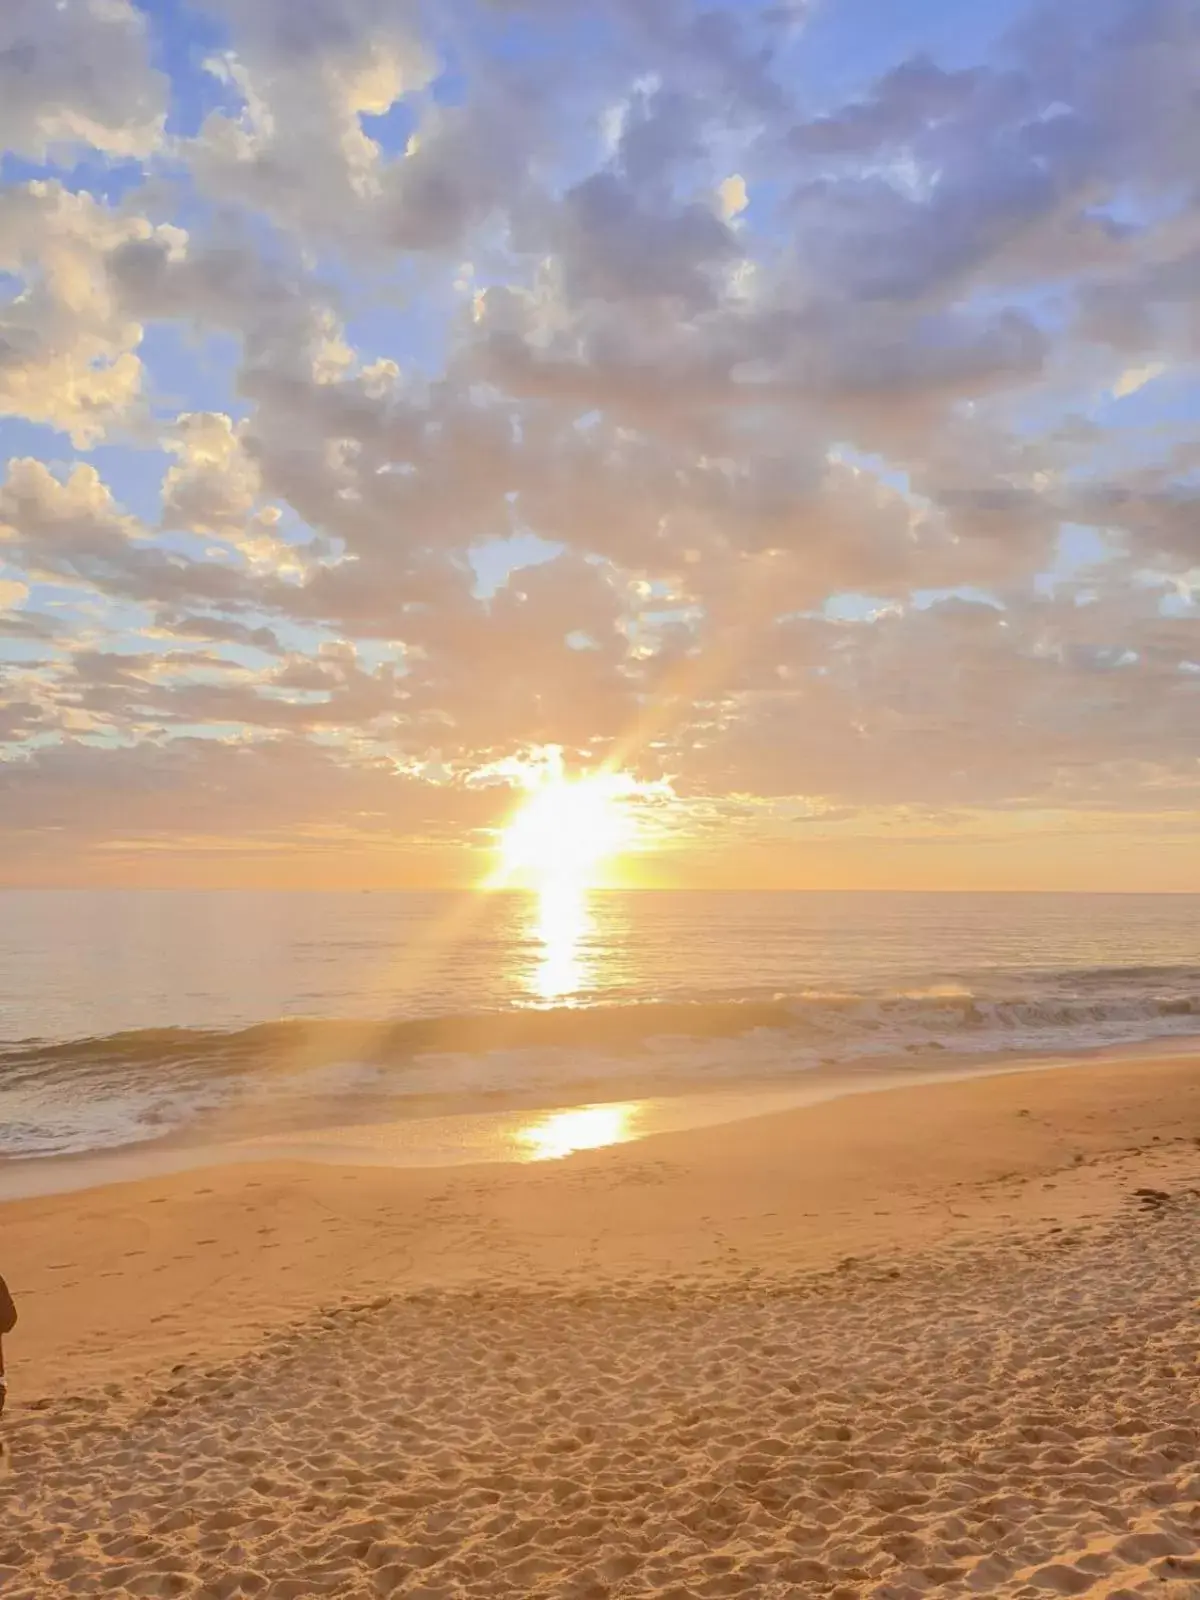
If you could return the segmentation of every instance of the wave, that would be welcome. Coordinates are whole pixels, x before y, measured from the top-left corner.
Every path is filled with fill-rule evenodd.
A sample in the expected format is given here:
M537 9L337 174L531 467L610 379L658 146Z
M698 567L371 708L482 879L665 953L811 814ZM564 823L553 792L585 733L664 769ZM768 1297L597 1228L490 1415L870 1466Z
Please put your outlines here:
M731 1036L758 1028L787 1028L794 1019L783 1002L734 1001L710 1003L680 1002L516 1010L375 1022L355 1020L289 1019L256 1024L235 1031L182 1028L151 1029L65 1041L23 1041L0 1048L0 1085L19 1080L23 1073L100 1070L141 1065L201 1067L214 1072L237 1071L248 1063L263 1071L351 1058L365 1062L402 1062L421 1056L577 1044L620 1047L657 1035Z
M0 1046L0 1153L44 1156L160 1138L235 1106L266 1118L281 1105L364 1097L410 1103L427 1096L450 1101L485 1095L550 1096L635 1076L651 1094L684 1083L729 1083L750 1077L777 1079L819 1066L836 1067L890 1057L1077 1050L1200 1032L1200 969L1153 967L1025 974L1022 994L987 992L987 981L933 980L884 993L808 991L787 995L529 1009L382 1021L288 1019L226 1031L178 1027L66 1040L23 1040Z

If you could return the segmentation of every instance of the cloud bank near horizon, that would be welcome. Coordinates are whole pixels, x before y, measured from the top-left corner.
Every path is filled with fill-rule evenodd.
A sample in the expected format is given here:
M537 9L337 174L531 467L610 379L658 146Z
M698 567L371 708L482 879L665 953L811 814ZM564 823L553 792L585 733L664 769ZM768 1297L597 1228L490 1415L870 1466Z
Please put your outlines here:
M1200 217L1192 153L1200 146L1200 7L1191 0L1010 0L916 38L882 5L545 0L196 0L187 8L119 0L16 0L0 22L0 848L9 881L111 874L113 859L404 846L438 859L486 841L506 795L480 775L548 744L583 768L608 762L675 789L660 839L674 849L819 834L1027 830L1047 815L1188 838L1200 798Z

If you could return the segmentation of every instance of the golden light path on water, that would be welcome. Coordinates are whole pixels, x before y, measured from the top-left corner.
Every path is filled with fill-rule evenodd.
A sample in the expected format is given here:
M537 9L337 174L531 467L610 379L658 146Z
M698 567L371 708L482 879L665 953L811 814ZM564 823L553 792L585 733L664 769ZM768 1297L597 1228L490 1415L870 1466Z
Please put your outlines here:
M593 931L593 918L587 890L579 883L559 881L543 885L536 893L536 907L531 932L540 945L530 984L531 990L541 1002L549 1004L566 999L584 989L591 979L591 964L587 957L586 945Z
M540 761L518 768L524 798L498 835L498 865L488 884L492 887L525 887L535 897L526 929L535 947L532 969L526 967L525 988L533 999L549 1005L567 1002L593 985L596 954L590 894L605 878L605 868L625 852L638 848L641 829L633 802L668 794L668 785L643 783L629 774L605 770L569 778L558 747L548 747Z

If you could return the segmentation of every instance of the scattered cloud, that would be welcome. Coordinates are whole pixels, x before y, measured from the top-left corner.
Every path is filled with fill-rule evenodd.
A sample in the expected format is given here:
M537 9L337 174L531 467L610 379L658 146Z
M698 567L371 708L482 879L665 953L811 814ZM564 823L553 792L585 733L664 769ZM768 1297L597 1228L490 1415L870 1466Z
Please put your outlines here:
M1200 223L1189 156L1200 141L1200 21L1190 0L1033 0L984 58L947 63L900 41L873 80L813 101L804 7L632 3L416 6L404 0L201 0L178 16L111 0L17 1L0 20L0 138L15 158L0 198L0 476L0 837L79 852L169 851L171 839L261 841L435 837L470 853L500 801L468 777L561 745L569 765L616 765L648 783L670 778L681 835L788 838L790 830L948 817L1178 813L1197 789ZM1106 413L1170 370L1171 407L1134 427ZM167 121L185 93L199 115Z

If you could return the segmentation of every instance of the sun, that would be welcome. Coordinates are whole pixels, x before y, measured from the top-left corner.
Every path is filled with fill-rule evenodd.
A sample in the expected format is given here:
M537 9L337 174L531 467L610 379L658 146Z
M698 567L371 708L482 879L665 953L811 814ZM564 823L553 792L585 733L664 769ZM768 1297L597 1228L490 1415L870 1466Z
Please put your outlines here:
M500 841L501 871L505 881L521 880L540 890L581 890L593 886L600 868L631 842L632 826L623 800L630 792L630 780L614 774L597 774L570 779L553 769L536 785L504 829Z
M519 786L524 795L497 835L497 862L485 888L531 890L534 904L526 923L536 955L525 977L526 988L544 1004L565 1004L589 988L592 962L589 955L594 927L590 891L605 886L608 865L618 856L646 847L648 806L673 796L668 780L640 781L629 774L606 769L568 777L560 747L550 746L520 757L507 759L491 773Z
M534 891L546 907L559 907L563 922L567 906L580 906L591 889L605 887L611 863L619 856L645 850L662 829L654 814L675 799L669 779L642 780L608 767L571 776L567 771L561 746L546 746L518 757L508 758L488 769L489 775L519 787L522 796L496 835L495 867L484 886L493 889L517 887Z

